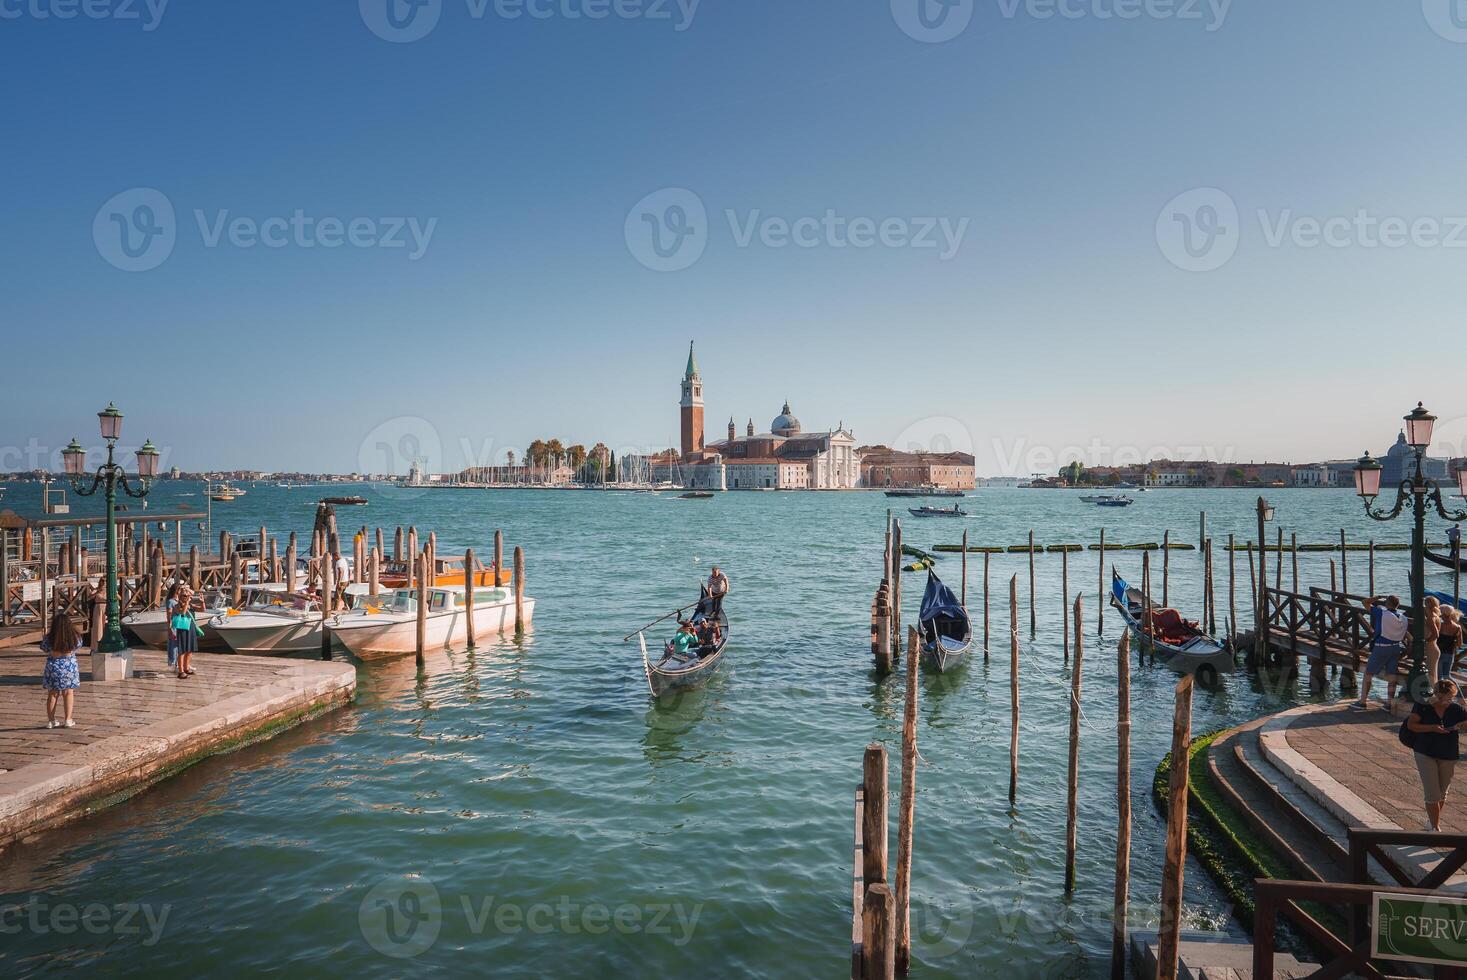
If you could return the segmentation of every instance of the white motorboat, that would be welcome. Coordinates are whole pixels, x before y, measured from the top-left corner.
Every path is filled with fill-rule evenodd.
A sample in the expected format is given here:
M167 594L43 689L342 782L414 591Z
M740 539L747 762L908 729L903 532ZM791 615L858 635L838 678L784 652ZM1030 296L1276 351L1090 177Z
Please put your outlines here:
M335 617L329 625L333 638L360 660L375 660L415 653L416 649L418 594L416 589L400 589L393 592L389 604L366 603ZM445 586L428 589L425 644L430 649L442 649L467 643L467 617L464 586ZM480 586L474 590L474 621L476 638L513 631L515 618L514 598L509 589ZM528 596L523 599L523 619L528 625L533 615L534 600Z
M165 606L128 614L121 619L122 626L133 634L144 646L156 649L166 649L170 629L169 616ZM196 621L204 632L198 639L198 647L202 650L221 650L226 646L212 626L212 620L230 611L230 593L226 591L210 590L199 594L205 609L196 612ZM286 588L283 583L265 583L244 587L241 608L260 602L262 594L280 595Z
M232 652L243 654L276 654L320 651L322 644L322 615L317 597L300 593L282 593L270 594L245 609L229 610L210 621L210 625ZM347 603L354 606L366 597L368 585L347 585L345 592Z

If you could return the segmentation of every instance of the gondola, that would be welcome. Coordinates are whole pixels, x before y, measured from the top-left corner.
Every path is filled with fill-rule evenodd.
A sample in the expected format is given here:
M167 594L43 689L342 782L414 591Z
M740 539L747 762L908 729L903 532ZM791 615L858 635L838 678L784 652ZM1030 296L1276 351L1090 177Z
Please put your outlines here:
M1467 571L1467 558L1454 560L1451 554L1444 555L1435 553L1428 549L1423 552L1426 559L1436 564L1452 569L1458 569L1462 571Z
M1152 604L1151 617L1154 637L1147 636L1144 626L1146 600L1140 589L1131 587L1113 568L1111 604L1122 615L1141 649L1179 673L1193 673L1202 684L1210 685L1216 682L1219 674L1233 672L1235 665L1232 654L1216 639L1203 632L1195 623L1185 620L1177 610Z
M714 603L705 584L702 588L701 597L692 619L696 621L709 615L709 610L716 606L715 617L719 625L719 639L715 646L700 648L696 657L674 654L665 648L659 660L654 664L649 657L644 633L638 634L644 661L644 667L650 691L654 697L659 697L668 691L686 689L703 683L716 672L722 660L729 638L729 625L722 603Z
M919 632L921 640L921 661L940 673L951 671L962 664L973 645L973 636L970 618L956 595L929 569L928 580L919 612Z

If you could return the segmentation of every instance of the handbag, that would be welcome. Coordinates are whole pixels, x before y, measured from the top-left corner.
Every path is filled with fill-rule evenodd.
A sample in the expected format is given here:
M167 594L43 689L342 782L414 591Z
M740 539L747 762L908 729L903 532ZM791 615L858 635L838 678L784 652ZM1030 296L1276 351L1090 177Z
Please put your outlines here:
M1402 722L1398 731L1398 738L1401 743L1408 748L1415 749L1415 741L1418 733L1411 731L1408 726L1410 719L1415 715L1409 715Z

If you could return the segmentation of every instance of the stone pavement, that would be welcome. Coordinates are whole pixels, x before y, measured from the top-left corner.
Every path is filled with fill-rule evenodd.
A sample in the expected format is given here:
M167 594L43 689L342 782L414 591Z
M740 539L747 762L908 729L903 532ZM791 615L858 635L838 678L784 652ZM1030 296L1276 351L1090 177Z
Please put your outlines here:
M74 729L47 729L41 676L45 657L35 646L0 649L0 849L22 835L69 820L108 800L137 790L197 760L350 701L357 685L355 666L345 662L201 653L195 657L196 675L180 681L168 668L163 652L134 649L132 678L104 683L90 680L90 654L78 654L83 680L75 694Z
M1382 707L1362 712L1348 711L1344 702L1293 715L1283 732L1288 746L1366 804L1371 810L1350 812L1350 816L1361 819L1373 813L1399 829L1419 830L1425 819L1422 790L1411 750L1400 744L1397 735L1401 719L1389 716ZM1463 764L1443 815L1442 830L1454 833L1467 833L1467 763Z

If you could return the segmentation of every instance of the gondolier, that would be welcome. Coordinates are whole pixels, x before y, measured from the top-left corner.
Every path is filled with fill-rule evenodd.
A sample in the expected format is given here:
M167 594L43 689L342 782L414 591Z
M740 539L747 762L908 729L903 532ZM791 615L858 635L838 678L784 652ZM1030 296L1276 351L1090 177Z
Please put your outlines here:
M711 569L707 585L708 596L710 601L709 616L716 619L721 614L723 598L729 593L730 585L728 578L718 565L714 565Z

